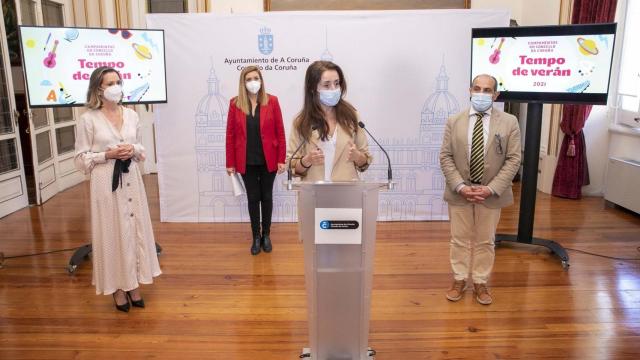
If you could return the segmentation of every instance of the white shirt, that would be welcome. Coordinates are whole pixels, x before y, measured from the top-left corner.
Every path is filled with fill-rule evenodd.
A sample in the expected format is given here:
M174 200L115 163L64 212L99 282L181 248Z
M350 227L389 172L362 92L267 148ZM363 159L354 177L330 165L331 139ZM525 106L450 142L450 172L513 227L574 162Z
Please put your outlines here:
M75 153L75 166L86 174L90 174L93 168L99 164L104 164L109 161L106 157L106 151L115 147L119 144L132 144L134 148L134 155L133 160L137 161L141 161L145 159L145 150L141 143L141 133L140 129L141 125L137 113L129 108L122 107L123 124L119 132L100 110L89 110L82 114L76 130Z
M468 157L470 161L471 156L471 152L473 132L474 127L477 120L477 116L475 114L479 111L477 111L471 107L469 113L468 143L467 146ZM483 113L487 114L482 118L483 126L483 132L484 152L486 156L488 146L487 146L489 135L489 129L490 119L492 108L490 108Z
M472 107L470 107L469 114L468 140L467 149L468 157L470 162L473 132L474 127L477 120L477 116L475 114L479 111L477 111ZM492 106L487 110L483 112L486 114L482 119L483 125L483 131L484 153L486 155L488 147L487 145L489 136L489 130L490 118L492 110ZM461 183L456 186L455 191L459 193L462 188L466 186L464 183ZM489 188L494 195L495 191L489 187Z
M327 141L320 141L320 147L324 155L324 181L331 181L331 178L336 149L337 137L338 132L335 130L333 136L328 137Z

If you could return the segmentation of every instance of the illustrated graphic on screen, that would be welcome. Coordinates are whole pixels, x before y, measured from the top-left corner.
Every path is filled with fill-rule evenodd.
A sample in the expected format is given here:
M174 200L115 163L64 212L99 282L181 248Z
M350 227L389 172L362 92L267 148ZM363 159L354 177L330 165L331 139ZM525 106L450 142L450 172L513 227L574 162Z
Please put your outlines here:
M596 42L590 39L586 39L578 36L577 40L578 48L581 53L586 56L594 55L598 55L599 51Z
M149 49L145 46L140 44L134 43L133 42L132 47L134 50L136 56L141 60L151 60L152 58L152 54Z
M133 90L128 96L127 94L127 99L129 99L129 101L140 101L142 98L149 90L150 85L146 82Z
M56 65L56 60L55 62L56 56L56 52L59 41L55 39L53 48L44 59L43 61L44 65L48 68L54 68Z
M472 39L471 79L480 74L489 74L497 79L500 93L498 101L532 101L586 103L606 103L608 91L616 28L616 24L590 24L586 25L572 25L529 27L481 28L472 30Z
M73 98L65 89L64 85L61 83L59 83L59 97L58 102L61 104L73 104L76 102Z
M504 43L505 39L503 38L502 37L498 46L494 51L493 53L489 58L490 63L495 64L497 64L500 60L500 54L502 46Z
M581 93L585 91L589 86L590 85L590 81L587 80L587 81L582 82L568 88L566 91L570 93Z
M497 78L498 82L498 91L502 92L503 91L508 91L508 90L502 77L499 77Z
M95 69L104 66L111 67L119 72L123 81L124 103L151 103L166 102L166 81L164 57L164 34L162 30L142 30L54 27L20 26L20 37L29 103L31 107L77 106L84 104L90 76Z
M75 40L79 37L79 31L76 29L70 29L65 32L65 35L64 39L69 42L71 42Z
M142 34L142 36L143 40L151 46L155 51L159 52L159 49L157 45L149 35L146 32Z
M43 49L45 52L48 45L51 38L51 33L49 33ZM28 45L30 48L34 47L30 45L34 44L34 42L33 40L29 40L27 43L27 47Z
M594 72L595 68L595 64L591 62L587 61L581 61L580 64L580 68L577 72L582 76L588 76Z
M131 38L133 34L128 30L124 29L123 30L117 29L109 29L107 30L110 34L115 35L117 35L119 32L121 35L124 40Z

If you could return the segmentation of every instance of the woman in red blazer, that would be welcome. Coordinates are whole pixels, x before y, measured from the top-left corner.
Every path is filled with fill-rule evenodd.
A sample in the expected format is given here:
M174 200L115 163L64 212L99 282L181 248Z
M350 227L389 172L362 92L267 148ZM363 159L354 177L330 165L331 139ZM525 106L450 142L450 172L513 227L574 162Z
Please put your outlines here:
M277 97L267 94L265 89L262 74L257 66L247 66L240 72L238 96L231 100L228 114L226 134L226 166L228 175L237 172L241 174L246 187L253 240L251 248L252 255L257 255L260 251L271 252L270 228L273 204L272 199L273 185L276 173L282 173L285 169L286 143L282 116ZM262 232L260 228L260 219L262 223Z

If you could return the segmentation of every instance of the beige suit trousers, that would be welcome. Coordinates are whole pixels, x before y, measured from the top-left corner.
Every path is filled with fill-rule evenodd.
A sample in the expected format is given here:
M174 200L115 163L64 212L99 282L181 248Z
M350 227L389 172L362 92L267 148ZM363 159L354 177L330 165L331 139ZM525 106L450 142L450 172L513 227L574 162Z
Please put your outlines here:
M473 283L482 284L487 283L493 267L495 255L495 232L499 221L501 208L494 209L488 208L481 204L471 204L462 206L449 204L449 211L451 230L450 253L450 260L455 280L467 280L470 273Z

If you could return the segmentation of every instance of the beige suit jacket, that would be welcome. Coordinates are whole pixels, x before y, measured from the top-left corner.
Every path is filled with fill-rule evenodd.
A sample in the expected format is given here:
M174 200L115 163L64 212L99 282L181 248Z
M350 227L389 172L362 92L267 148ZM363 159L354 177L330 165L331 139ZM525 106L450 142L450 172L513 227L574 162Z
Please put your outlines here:
M360 129L354 134L352 134L338 125L335 130L337 135L336 144L336 149L332 170L331 181L348 181L359 180L359 172L365 171L373 159L368 149L368 142L365 131ZM318 130L314 130L311 135L310 141L306 144L295 154L295 158L291 161L291 165L294 176L301 177L303 181L320 181L324 180L325 167L328 164L320 165L313 165L303 173L296 173L295 169L300 158L317 148L320 141ZM353 161L348 160L349 150L349 140L352 140L356 147L367 156L367 163L363 166L358 168ZM287 165L292 154L303 140L295 129L293 128L290 133L287 149Z
M520 129L517 119L512 115L493 108L491 114L489 125L489 134L486 147L482 185L488 186L496 193L484 200L484 205L489 208L501 208L513 204L512 181L519 168L521 160L521 148ZM440 155L440 163L446 182L444 200L453 205L465 205L469 203L466 199L455 191L457 186L462 183L470 186L470 174L468 146L469 107L463 111L449 118L446 125Z

